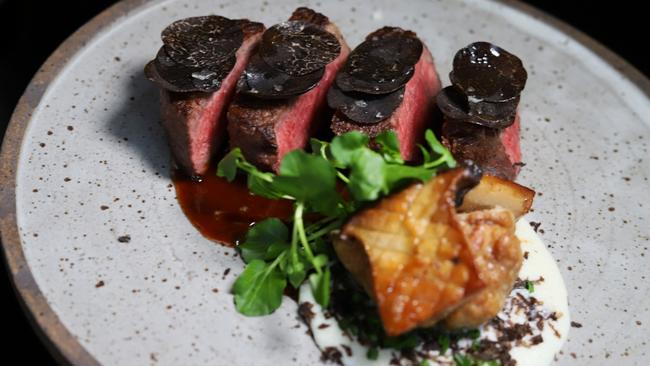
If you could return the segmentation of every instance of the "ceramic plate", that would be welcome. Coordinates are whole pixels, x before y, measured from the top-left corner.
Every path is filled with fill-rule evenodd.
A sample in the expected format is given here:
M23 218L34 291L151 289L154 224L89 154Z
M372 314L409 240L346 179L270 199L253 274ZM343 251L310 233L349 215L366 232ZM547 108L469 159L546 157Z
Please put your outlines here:
M572 329L569 341L557 358L558 365L647 364L650 335L649 285L650 209L650 109L648 81L625 62L577 32L521 4L483 1L410 1L408 6L396 1L225 1L160 1L124 1L102 14L75 34L48 60L31 84L17 108L2 149L1 225L3 246L17 287L37 324L60 355L75 365L209 364L214 365L318 365L320 354L296 314L296 303L284 300L282 308L270 317L246 318L235 313L229 288L242 268L241 258L233 258L234 251L204 239L186 219L176 201L169 174L169 154L159 122L157 89L143 77L143 66L158 51L160 31L175 18L216 13L231 17L248 17L270 25L283 20L299 5L314 7L337 22L351 46L358 44L364 35L381 26L394 25L412 29L429 45L445 85L455 51L475 40L491 40L521 57L530 74L521 102L523 159L527 163L519 180L540 192L528 220L541 222L542 237L558 261L568 287L573 320L583 325Z

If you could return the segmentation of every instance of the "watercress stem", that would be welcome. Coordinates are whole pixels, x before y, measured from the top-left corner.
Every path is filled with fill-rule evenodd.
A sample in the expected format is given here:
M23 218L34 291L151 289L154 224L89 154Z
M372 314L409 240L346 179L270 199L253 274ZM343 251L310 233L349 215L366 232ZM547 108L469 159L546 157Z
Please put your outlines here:
M346 184L350 183L349 182L349 178L344 175L344 174L337 170L337 174L338 178L344 182Z
M272 262L266 270L266 272L267 274L277 266L284 258L286 254L286 251L284 251Z
M305 251L305 253L309 261L313 264L315 262L313 253L310 246L305 233L303 220L304 204L303 202L297 202L294 214L294 228L298 228L297 229L298 236ZM314 266L316 272L320 275L322 271L320 267Z
M297 228L297 224L294 217L294 224L292 230L291 241L291 245L290 249L291 253L291 258L293 263L297 263L299 260L298 255L297 240L298 242Z
M437 159L435 161L424 164L424 168L429 169L433 168L441 164L446 160L446 156L444 154Z
M311 242L312 241L320 237L341 226L343 220L339 219L335 221L334 221L320 229L316 231L311 233L308 237L307 235L307 240Z
M326 217L322 219L320 219L320 220L310 224L309 225L305 227L305 232L309 234L323 227L327 224L328 224L337 219L337 217Z

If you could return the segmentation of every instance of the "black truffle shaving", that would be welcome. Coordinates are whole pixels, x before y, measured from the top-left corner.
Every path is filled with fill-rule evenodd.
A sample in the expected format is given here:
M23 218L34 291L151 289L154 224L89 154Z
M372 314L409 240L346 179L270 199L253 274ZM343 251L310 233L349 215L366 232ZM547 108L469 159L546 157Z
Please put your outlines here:
M202 68L226 61L234 55L243 42L243 33L240 25L237 21L214 15L209 16L193 17L175 21L162 31L162 38L167 55L176 62L188 67Z
M341 72L337 75L336 84L344 92L356 91L371 94L384 94L392 92L404 86L413 76L415 65L420 58L423 48L422 42L412 32L404 31L398 28L390 28L386 27L377 32L353 50Z
M527 73L520 59L516 56L497 46L487 42L475 42L457 52L453 62L453 70L450 74L451 83L457 87L468 97L478 101L495 102L506 102L518 97L525 85L527 78Z
M301 21L287 21L273 26L263 34L259 54L267 64L292 76L301 76L313 73L323 68L340 54L341 46L338 40L333 34L314 24Z
M203 67L189 67L175 62L165 51L165 47L161 47L155 59L149 62L145 68L145 74L148 79L154 82L163 88L175 92L190 92L194 91L209 92L217 90L221 87L221 82L225 78L235 65L236 59L234 55L227 59L221 62Z
M467 97L459 89L454 86L450 86L443 89L437 96L437 104L446 117L463 122L472 123L495 129L506 128L514 123L516 111L520 99L519 96L504 102L469 101Z
M328 92L328 103L331 108L339 111L348 118L360 124L375 124L391 116L402 102L405 88L403 87L391 93L378 95L354 92L342 92L335 84Z
M251 58L244 72L238 81L237 90L240 93L250 95L262 99L283 99L304 93L316 86L323 76L325 69L321 68L312 73L297 77L289 75L266 64L259 54L255 54Z

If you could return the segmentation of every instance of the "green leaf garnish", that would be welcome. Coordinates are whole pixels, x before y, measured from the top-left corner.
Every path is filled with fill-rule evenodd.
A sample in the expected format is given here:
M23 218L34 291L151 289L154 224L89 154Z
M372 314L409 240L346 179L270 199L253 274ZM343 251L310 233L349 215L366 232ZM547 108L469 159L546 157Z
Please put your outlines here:
M481 333L479 329L471 329L467 331L467 335L470 339L475 340L476 340L480 337Z
M258 223L249 230L239 249L247 265L233 286L236 309L243 314L253 316L269 314L280 306L284 289L289 282L296 289L308 278L315 300L323 307L328 307L331 289L330 257L332 253L331 245L327 239L331 231L338 229L354 211L368 202L379 199L414 181L427 181L440 169L452 167L456 164L448 150L443 147L430 130L425 133L426 146L420 146L424 160L420 166L408 165L402 159L396 134L391 131L382 133L374 138L375 146L379 146L378 152L369 147L370 139L362 133L354 131L336 137L330 142L310 139L311 153L298 150L286 154L281 162L278 174L261 171L246 160L240 149L236 148L229 152L218 164L217 175L231 181L235 179L238 170L246 174L248 190L257 195L272 199L294 200L294 212L290 229L278 218L269 218ZM413 348L419 339L412 335L386 339L386 344L398 349ZM324 217L317 222L305 224L305 213L314 212ZM337 189L337 182L344 184L350 198L345 202ZM381 323L377 317L374 327L381 330ZM350 332L356 331L351 325Z
M416 334L412 333L408 333L395 337L387 337L384 341L384 346L392 348L398 350L404 350L413 349L418 344L419 340Z
M525 285L526 288L529 293L533 293L535 289L534 288L534 283L532 281L528 280L526 280Z
M248 263L245 269L236 280L233 286L233 292L236 309L241 313L248 316L260 316L270 314L280 306L282 301L283 291L286 286L286 281L285 276L281 273L277 267L277 260L270 264L268 264L261 260L255 259Z
M428 154L428 160L425 160L424 166L431 168L438 166L444 165L448 168L453 168L456 166L456 162L453 157L450 151L443 146L430 129L425 132L425 139L431 151L435 153L438 157L436 158L430 154Z
M456 366L500 366L500 362L497 360L482 360L470 355L457 353L453 355L453 358Z
M357 131L352 131L334 138L329 146L332 155L336 161L346 167L351 165L355 158L355 153L361 149L365 149L369 141L367 136Z
M450 339L449 334L445 333L440 335L439 336L437 340L437 341L440 348L440 354L445 354L449 348L450 346Z
M387 131L382 133L375 137L375 142L380 145L379 151L383 156L385 161L392 163L403 164L404 162L401 156L400 148L398 139L396 134L392 131Z
M385 162L379 154L367 148L356 150L353 155L354 159L351 160L350 165L351 174L350 174L348 186L355 200L360 201L373 201L378 199L382 193L387 193L386 178Z
M298 255L294 260L290 261L286 269L286 275L290 283L293 287L297 289L304 281L306 277L307 273L307 267L302 256Z
M330 289L331 275L330 270L327 266L322 272L318 273L314 273L310 275L309 280L312 291L314 295L316 302L325 308L329 306L330 293Z
M308 207L317 212L330 216L336 216L340 214L342 209L342 200L336 190L336 171L329 162L320 156L308 154L300 150L294 150L286 155L281 163L279 175L274 178L273 186L278 191L287 196L293 197L297 201L302 202Z
M244 261L249 262L255 259L270 260L276 258L281 253L289 247L288 242L289 235L287 227L282 221L277 218L269 218L257 223L248 231L242 244L238 246Z
M221 177L225 177L229 182L233 181L236 175L238 164L237 164L239 159L243 159L243 156L239 148L235 148L228 153L219 163L217 169L217 175Z
M370 348L369 348L366 354L366 357L370 360L377 360L379 355L379 351L376 347L372 347Z

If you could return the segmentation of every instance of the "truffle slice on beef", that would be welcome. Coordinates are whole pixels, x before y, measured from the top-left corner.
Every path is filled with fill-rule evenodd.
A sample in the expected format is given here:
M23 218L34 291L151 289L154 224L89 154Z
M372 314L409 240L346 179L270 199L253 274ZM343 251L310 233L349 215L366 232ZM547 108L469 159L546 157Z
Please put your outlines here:
M238 94L228 110L228 132L231 148L240 148L246 159L260 168L267 170L277 170L284 154L296 149L304 148L312 134L321 127L326 106L326 94L336 74L348 55L349 49L338 28L327 17L308 8L298 8L287 21L274 26L264 33L259 47L238 83Z
M486 42L475 42L458 51L453 62L453 70L450 74L452 85L443 89L437 96L437 103L444 116L441 132L441 140L458 161L472 160L488 174L511 180L515 179L521 166L520 135L520 119L517 109L522 91L526 82L527 74L519 58L497 46Z
M399 140L402 158L407 161L416 159L418 155L418 143L422 141L425 129L433 117L435 108L435 95L440 91L440 84L431 53L413 32L393 27L384 27L368 35L365 41L352 52L345 66L336 78L336 84L330 91L328 98L329 104L336 111L331 123L331 130L338 135L355 130L363 132L372 138L385 131L394 130Z
M210 158L219 147L225 135L225 113L234 93L236 83L264 29L262 24L243 19L233 20L219 16L208 16L187 18L174 22L162 32L163 45L154 60L148 63L145 69L146 76L161 87L160 95L162 118L162 123L166 132L174 163L188 176L196 177L206 173L210 164Z

